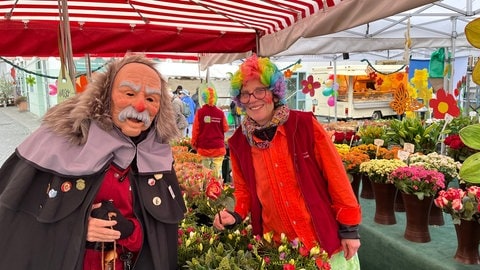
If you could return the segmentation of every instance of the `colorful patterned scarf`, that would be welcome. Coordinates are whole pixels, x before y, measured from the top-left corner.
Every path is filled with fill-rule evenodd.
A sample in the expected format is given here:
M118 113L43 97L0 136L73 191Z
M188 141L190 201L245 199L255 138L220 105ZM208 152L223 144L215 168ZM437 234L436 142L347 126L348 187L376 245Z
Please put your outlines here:
M272 118L266 125L262 126L258 125L253 119L247 116L242 123L242 130L248 141L251 146L255 146L262 149L267 149L270 145L270 141L272 140L278 126L284 124L287 120L289 115L290 109L286 105L282 105L274 109L274 114ZM256 139L254 139L254 134L255 136Z

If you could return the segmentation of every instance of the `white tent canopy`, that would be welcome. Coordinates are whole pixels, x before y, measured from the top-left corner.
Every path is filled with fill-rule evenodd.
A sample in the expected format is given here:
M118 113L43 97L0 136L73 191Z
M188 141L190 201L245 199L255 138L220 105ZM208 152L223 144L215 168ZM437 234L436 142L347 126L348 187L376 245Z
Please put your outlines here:
M480 17L480 0L441 0L406 11L338 32L323 35L317 31L318 35L314 36L310 33L301 37L286 49L280 52L275 50L275 44L282 43L278 37L287 30L263 37L260 41L261 54L280 60L296 59L300 57L305 61L324 61L331 59L341 58L343 53L349 53L351 60L372 59L395 59L399 60L405 58L405 36L408 30L411 41L411 46L407 51L412 58L426 58L430 57L431 52L441 47L447 48L457 56L480 55L480 50L471 46L466 39L464 31L466 25L471 21ZM316 28L327 32L331 24L340 24L344 22L351 22L355 16L361 16L368 11L364 9L343 13L349 16L332 17L333 10L325 18L336 18L332 21L324 21L326 28L318 24ZM201 57L202 68L206 68L211 63L218 62L231 61L248 55L228 55ZM388 1L392 4L406 1ZM385 8L379 4L374 8ZM261 51L267 47L270 51Z
M348 53L352 54L369 52L373 55L387 59L402 59L405 51L406 34L409 33L411 41L410 54L415 55L429 55L431 51L441 47L448 48L457 55L478 55L480 50L472 47L466 39L464 30L469 21L479 18L480 0L443 0L375 21L337 33L309 38L301 38L286 50L274 55L278 57L297 55L319 55Z

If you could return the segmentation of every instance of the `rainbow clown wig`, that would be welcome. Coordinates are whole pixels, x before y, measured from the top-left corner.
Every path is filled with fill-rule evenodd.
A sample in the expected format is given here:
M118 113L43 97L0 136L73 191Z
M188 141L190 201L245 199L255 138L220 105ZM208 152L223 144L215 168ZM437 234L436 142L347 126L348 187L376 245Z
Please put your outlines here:
M211 106L216 106L216 105L218 98L217 93L213 84L209 83L207 84L203 84L199 89L203 103L208 105Z
M286 84L283 73L279 70L275 64L271 62L269 58L258 57L254 54L245 60L245 62L240 65L238 70L233 75L231 79L231 88L230 93L237 106L244 108L244 105L240 103L239 96L241 89L246 82L253 79L258 79L272 91L274 97L275 97L279 100L275 102L275 107L285 104Z

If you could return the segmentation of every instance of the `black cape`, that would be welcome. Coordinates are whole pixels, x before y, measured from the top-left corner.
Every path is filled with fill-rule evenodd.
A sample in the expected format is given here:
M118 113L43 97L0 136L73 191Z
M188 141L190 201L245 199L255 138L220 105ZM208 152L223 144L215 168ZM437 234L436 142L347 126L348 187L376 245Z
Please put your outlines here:
M144 238L142 247L133 269L177 269L177 243L178 223L183 219L186 209L172 164L173 159L169 145L159 143L153 131L137 147L117 130L105 132L92 122L87 143L81 146L72 146L64 139L50 132L47 128L41 127L25 140L7 160L0 169L0 264L2 269L25 270L29 269L42 270L83 270L83 256L85 247L87 218L90 214L91 205L100 186L106 169L113 163L121 168L125 168L134 160L140 173L130 174L130 178L134 200L134 212L142 225ZM65 183L71 183L71 188L65 192ZM151 185L151 178L155 179L155 185Z

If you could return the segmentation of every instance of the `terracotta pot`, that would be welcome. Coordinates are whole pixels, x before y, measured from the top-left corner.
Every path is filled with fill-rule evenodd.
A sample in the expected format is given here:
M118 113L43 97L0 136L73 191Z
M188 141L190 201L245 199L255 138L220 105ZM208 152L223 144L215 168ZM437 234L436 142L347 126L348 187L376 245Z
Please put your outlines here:
M475 220L468 221L466 220L461 220L461 224L454 224L457 237L457 244L458 244L456 252L454 259L459 262L465 264L480 264L479 246L480 240L480 224Z
M360 197L366 199L374 199L374 195L370 179L369 178L366 174L363 174L361 178L362 180L362 190L360 194Z
M363 176L359 173L355 173L357 174L352 174L352 176L351 185L354 193L357 199L358 202L359 200L359 190L362 177Z
M396 224L396 220L394 208L395 194L397 189L393 184L389 184L379 183L372 182L372 186L374 194L375 202L375 212L374 221L379 224L388 225Z
M406 216L406 230L405 228L404 238L410 241L414 242L423 243L431 241L429 230L429 214L433 200L433 196L424 197L423 201L419 199L416 195L412 195L401 192L405 208Z

